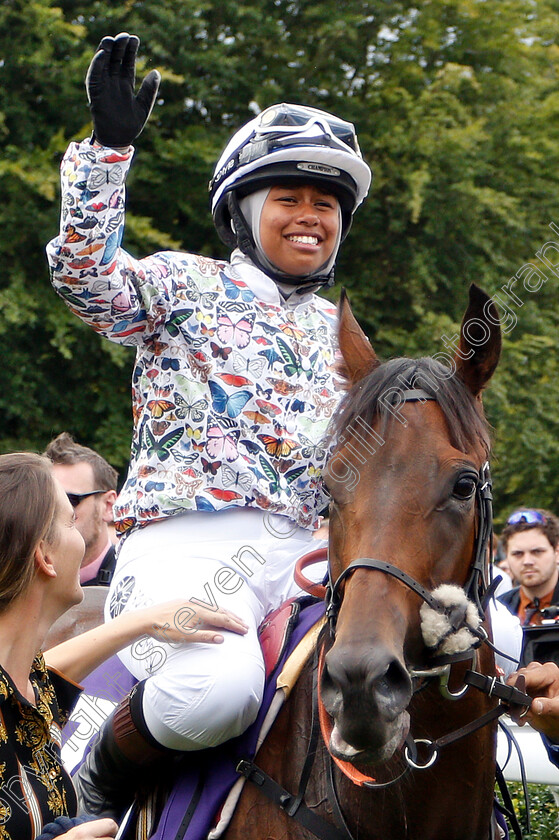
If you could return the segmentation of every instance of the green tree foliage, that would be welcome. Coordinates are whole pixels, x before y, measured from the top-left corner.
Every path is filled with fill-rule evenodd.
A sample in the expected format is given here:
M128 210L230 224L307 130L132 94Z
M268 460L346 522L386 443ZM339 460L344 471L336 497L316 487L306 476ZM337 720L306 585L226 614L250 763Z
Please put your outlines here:
M485 402L496 431L495 475L499 510L525 501L555 507L559 488L559 439L555 409L557 353L557 276L534 255L553 236L548 223L558 222L558 129L559 5L555 0L423 0L419 2L334 0L158 0L154 2L61 0L1 0L0 5L0 248L3 270L0 280L0 325L5 361L0 371L0 449L42 448L54 433L66 428L124 468L130 433L129 380L133 359L131 351L111 345L78 323L50 289L43 246L56 234L58 213L58 163L68 141L86 136L91 128L82 79L100 37L126 30L141 35L139 75L156 66L163 74L160 99L137 147L137 158L130 176L126 248L138 256L167 246L224 257L207 209L207 183L217 156L231 132L261 108L280 100L309 103L336 112L357 124L362 150L376 173L372 191L343 248L337 275L348 289L357 315L382 355L434 353L457 331L471 281L496 294L516 274L515 289L522 306L505 296L510 312L503 362ZM546 282L534 292L521 270L530 261L545 271Z

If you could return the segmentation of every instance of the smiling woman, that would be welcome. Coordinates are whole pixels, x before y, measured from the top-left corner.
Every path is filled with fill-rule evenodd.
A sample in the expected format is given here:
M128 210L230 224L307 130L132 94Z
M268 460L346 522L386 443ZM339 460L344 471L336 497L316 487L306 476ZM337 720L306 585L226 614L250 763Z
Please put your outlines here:
M325 269L338 247L341 233L341 215L338 199L333 195L311 184L302 186L274 186L267 193L260 219L259 231L261 246L269 261L283 272L295 276L308 276Z
M79 687L56 672L49 672L39 651L43 638L53 621L68 608L82 599L77 573L84 551L83 540L74 525L73 509L61 487L54 482L48 460L28 452L0 456L0 716L2 724L0 739L0 802L4 837L32 840L40 834L44 824L56 818L73 816L76 811L76 798L71 781L60 760L60 731L79 693ZM113 837L117 826L109 819L80 830L84 839ZM64 837L75 837L72 829Z
M61 729L81 691L77 682L123 646L145 634L158 635L170 624L173 641L223 642L223 636L216 627L244 634L246 627L231 614L212 614L202 608L190 609L197 622L179 632L173 618L188 605L182 600L125 616L48 651L43 658L40 648L52 624L70 607L83 599L78 574L84 551L84 541L76 527L74 510L60 484L53 478L51 461L34 453L16 453L0 456L0 823L4 840L35 840L49 821L59 819L68 831L62 836L68 840L101 840L113 837L118 828L112 819L97 820L71 828L78 804L71 779L62 766L60 755Z
M87 813L122 813L152 762L165 759L169 750L195 751L215 746L243 732L256 717L263 692L265 670L256 630L267 614L300 592L292 577L296 559L317 544L311 536L328 501L320 477L329 450L322 442L342 389L336 363L336 308L315 293L333 284L337 252L371 184L371 170L362 157L353 124L331 113L306 105L283 103L267 107L234 133L216 164L209 191L212 216L221 241L233 250L228 260L167 251L136 260L122 248L126 177L133 155L132 141L140 134L157 99L159 73L152 69L135 94L136 36L123 33L102 38L85 80L93 118L94 138L70 146L62 164L62 205L60 235L48 245L54 287L75 313L108 339L138 347L133 384L135 426L130 470L115 507L117 529L124 535L107 603L107 617L132 614L149 601L161 602L174 593L205 599L211 594L242 616L251 629L243 639L227 634L223 647L169 648L164 664L155 674L152 659L124 650L119 656L140 682L134 694L117 709L79 771L78 782ZM95 217L95 224L76 235L76 213ZM238 561L248 545L258 560L247 572Z

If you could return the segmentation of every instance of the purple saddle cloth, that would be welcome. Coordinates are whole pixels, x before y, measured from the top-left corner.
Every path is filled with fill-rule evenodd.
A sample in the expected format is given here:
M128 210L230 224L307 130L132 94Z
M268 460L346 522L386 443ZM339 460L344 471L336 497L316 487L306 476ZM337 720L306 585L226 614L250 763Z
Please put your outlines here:
M297 624L294 628L277 664L266 683L263 700L257 719L244 734L213 749L187 754L177 780L165 805L157 827L150 840L204 840L213 826L217 814L232 787L239 777L236 768L241 759L251 759L255 757L256 746L263 722L276 691L276 679L289 655L308 631L324 614L324 603L303 597Z
M177 777L151 840L205 840L225 799L240 775L235 771L240 759L253 759L260 732L276 690L276 679L289 655L308 631L324 614L324 603L308 596L304 596L298 600L300 610L294 621L290 621L282 651L274 668L267 679L262 703L257 719L244 734L213 749L187 753L176 765ZM115 655L83 680L82 707L74 720L67 723L63 731L63 739L72 775L77 771L95 738L99 728L111 708L99 708L101 700L108 700L113 706L125 697L137 681Z

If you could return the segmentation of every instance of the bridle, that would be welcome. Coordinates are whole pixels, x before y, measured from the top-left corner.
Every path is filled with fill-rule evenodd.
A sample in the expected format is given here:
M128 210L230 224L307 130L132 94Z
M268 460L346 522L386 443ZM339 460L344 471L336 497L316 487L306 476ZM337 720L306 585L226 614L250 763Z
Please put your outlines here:
M492 537L493 525L492 500L492 487L489 461L485 461L479 470L475 496L477 529L476 539L469 577L464 587L467 598L474 603L483 619L488 599L487 594L489 587L486 572L488 551ZM432 596L430 592L412 577L402 570L388 562L370 558L360 558L350 562L336 580L332 583L329 564L325 598L326 604L326 614L330 624L331 633L335 636L335 627L341 602L340 589L343 582L356 568L363 568L380 571L397 579L411 589L433 609L440 610L440 603ZM421 389L409 389L398 394L402 402L419 401L436 401L436 398Z
M496 678L477 672L477 649L483 642L495 649L481 624L477 631L477 639L470 649L459 653L431 657L427 667L421 670L408 668L410 675L415 682L414 693L432 679L438 679L440 692L446 700L456 700L462 697L471 686L498 700L498 704L480 717L437 739L407 737L403 751L406 767L396 778L380 784L356 769L348 762L341 761L330 754L331 759L354 784L367 788L385 788L399 781L410 770L423 770L432 766L437 759L440 750L496 720L514 704L529 706L532 699L518 689L504 684ZM332 582L330 561L325 592L326 614L329 632L324 634L317 658L316 700L323 738L327 749L330 729L327 714L320 697L320 685L327 641L334 641L337 620L343 597L342 584L357 569L379 571L396 579L413 591L435 612L446 612L445 605L427 589L410 575L391 563L373 558L359 558L350 562L336 579ZM490 585L487 577L488 557L493 531L492 488L489 460L485 460L479 469L475 494L476 537L469 574L463 590L467 600L474 604L481 620L485 619L485 612L498 581ZM472 659L472 667L465 672L462 688L454 692L448 687L452 663ZM436 400L422 389L410 389L399 394L401 402ZM333 805L338 825L345 837L351 837L340 808ZM328 788L329 800L338 800L333 777L330 771ZM463 616L458 615L452 628L459 630ZM418 758L418 747L423 757Z
M434 611L443 612L447 609L433 594L407 573L390 563L372 558L359 558L350 562L333 583L330 562L326 586L310 583L301 571L307 566L324 559L325 551L318 549L300 559L295 570L295 581L309 593L325 600L327 624L316 648L313 686L313 717L310 740L297 794L289 794L252 762L242 761L236 769L259 786L262 792L313 833L324 840L353 840L339 802L332 770L333 762L354 784L367 788L385 788L399 781L410 769L422 770L432 766L441 749L465 737L500 717L512 705L530 706L531 698L517 688L505 685L495 677L486 676L473 669L465 672L463 687L458 691L450 691L448 684L451 665L455 662L470 659L477 664L477 649L483 642L495 649L481 625L471 649L455 654L431 657L427 668L420 670L408 669L411 677L422 684L437 677L443 697L452 700L459 699L472 686L500 702L483 715L458 729L435 740L407 738L403 753L406 765L404 772L388 782L378 783L349 764L330 755L326 780L328 799L332 807L336 825L323 821L304 804L304 796L317 749L320 731L328 752L328 715L320 698L320 682L327 641L334 641L337 620L343 597L342 585L353 571L359 568L381 572L395 578L414 592ZM473 602L482 620L497 583L489 585L486 570L492 532L492 488L489 462L485 461L479 469L475 495L476 537L469 575L463 589L468 601ZM408 389L399 394L401 401L437 400L421 389ZM418 744L424 758L418 759Z
M408 668L410 675L417 685L424 686L426 680L438 678L441 692L446 699L455 700L463 696L470 685L488 694L507 702L522 702L526 695L512 695L508 687L497 681L497 677L488 677L477 673L477 648L484 642L494 649L484 628L480 625L476 630L468 628L477 638L468 650L442 656L432 655L426 668L419 669ZM495 584L489 586L487 578L487 561L492 535L493 518L492 509L492 487L489 461L485 460L479 469L475 494L476 537L468 578L463 588L467 600L475 605L481 620L485 618L485 610L494 590ZM409 574L391 563L373 558L359 558L350 562L334 582L331 578L331 566L329 562L325 599L331 642L335 639L337 620L342 601L342 585L353 571L360 569L379 571L396 579L413 591L435 612L448 614L449 608ZM506 711L507 707L500 704L478 719L435 741L420 738L405 746L404 755L409 767L416 769L423 769L432 765L441 748L467 735L498 717ZM458 691L451 691L448 686L451 665L456 662L472 659L472 669L466 672L463 687ZM408 389L399 394L400 401L435 401L435 397L420 389ZM458 610L456 615L450 615L453 630L459 630L464 619L463 613ZM421 743L428 753L426 761L419 764L414 747ZM374 779L368 784L360 782L374 788Z

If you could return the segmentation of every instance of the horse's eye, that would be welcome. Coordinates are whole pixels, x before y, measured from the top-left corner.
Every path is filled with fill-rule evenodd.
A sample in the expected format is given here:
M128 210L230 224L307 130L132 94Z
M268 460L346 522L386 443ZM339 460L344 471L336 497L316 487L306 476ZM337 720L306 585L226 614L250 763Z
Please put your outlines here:
M465 500L471 498L476 491L477 481L473 476L461 476L456 482L453 489L453 495L460 500Z

